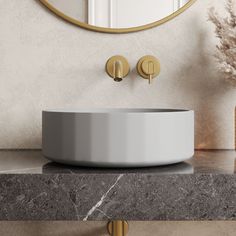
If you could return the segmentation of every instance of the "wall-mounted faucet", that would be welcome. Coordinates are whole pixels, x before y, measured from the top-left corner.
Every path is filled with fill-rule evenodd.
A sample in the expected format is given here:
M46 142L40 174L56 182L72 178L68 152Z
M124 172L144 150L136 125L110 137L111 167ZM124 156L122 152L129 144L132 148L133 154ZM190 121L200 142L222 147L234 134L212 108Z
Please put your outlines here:
M117 55L112 57L107 61L106 66L106 71L109 76L115 80L113 81L119 82L123 80L129 73L130 71L130 67L128 62L126 58L122 56ZM150 85L152 80L160 74L160 63L158 59L153 56L148 55L143 57L138 61L137 66L137 71L139 75L143 78L148 80Z
M122 56L116 55L118 56L114 56L109 59L106 64L106 71L109 76L115 80L113 81L120 82L129 74L130 68L129 64L126 58Z

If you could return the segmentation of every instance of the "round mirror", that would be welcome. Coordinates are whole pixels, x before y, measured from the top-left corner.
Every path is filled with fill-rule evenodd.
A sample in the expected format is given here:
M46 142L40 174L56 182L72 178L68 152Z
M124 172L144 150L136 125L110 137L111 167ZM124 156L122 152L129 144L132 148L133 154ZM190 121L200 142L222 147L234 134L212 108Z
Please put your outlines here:
M162 24L178 15L192 5L197 0L39 0L48 8L59 16L72 23L85 28L101 32L114 33L121 33L132 32L147 29Z

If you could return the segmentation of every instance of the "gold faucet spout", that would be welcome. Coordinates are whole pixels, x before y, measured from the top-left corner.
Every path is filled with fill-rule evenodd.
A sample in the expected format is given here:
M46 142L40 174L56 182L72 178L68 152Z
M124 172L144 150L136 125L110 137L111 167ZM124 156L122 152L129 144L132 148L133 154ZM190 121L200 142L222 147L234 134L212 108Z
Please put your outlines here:
M123 67L122 62L119 60L118 60L114 62L114 69L113 67L114 73L113 71L114 75L114 80L117 82L123 81L122 80L124 76L123 69Z

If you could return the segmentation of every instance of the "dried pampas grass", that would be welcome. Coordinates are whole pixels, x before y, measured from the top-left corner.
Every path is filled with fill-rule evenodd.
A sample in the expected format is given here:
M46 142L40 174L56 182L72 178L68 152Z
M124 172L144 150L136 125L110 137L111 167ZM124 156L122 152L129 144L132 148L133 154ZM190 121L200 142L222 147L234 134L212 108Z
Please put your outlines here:
M231 82L236 86L236 0L227 0L226 10L227 10L227 17L221 17L216 11L214 7L209 10L209 20L215 24L216 28L216 34L220 41L219 45L217 45L217 53L214 55L219 63L219 67L220 71L224 74L225 79L229 80Z

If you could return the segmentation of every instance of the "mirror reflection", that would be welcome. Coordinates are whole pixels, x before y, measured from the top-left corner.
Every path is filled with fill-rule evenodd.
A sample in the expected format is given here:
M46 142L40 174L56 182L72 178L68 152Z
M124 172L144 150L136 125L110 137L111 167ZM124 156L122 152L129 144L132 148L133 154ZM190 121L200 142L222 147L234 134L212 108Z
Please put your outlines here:
M177 11L191 0L48 0L49 4L67 16L84 23L95 26L100 27L115 29L120 28L131 28L146 25L163 19Z

